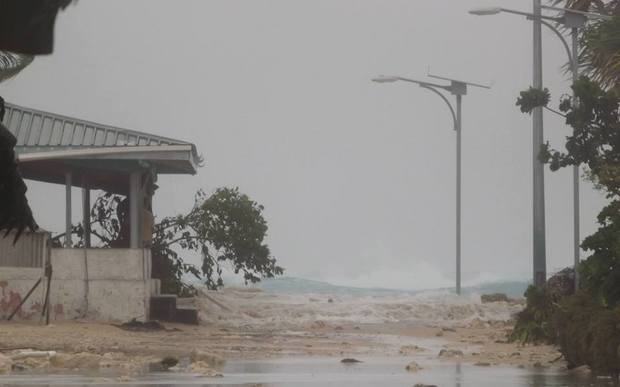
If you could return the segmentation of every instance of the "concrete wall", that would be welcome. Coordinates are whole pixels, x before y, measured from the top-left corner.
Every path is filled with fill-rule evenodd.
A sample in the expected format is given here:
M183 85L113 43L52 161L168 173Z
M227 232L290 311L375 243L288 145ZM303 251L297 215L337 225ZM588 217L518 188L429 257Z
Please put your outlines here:
M151 267L150 249L51 249L51 259L53 270L50 297L51 319L86 319L108 321L127 321L133 318L144 320L148 318L149 297L159 292L158 280L150 279ZM0 319L6 318L43 274L43 268L30 268L0 267ZM14 319L38 320L40 316L47 282L44 280L30 297Z

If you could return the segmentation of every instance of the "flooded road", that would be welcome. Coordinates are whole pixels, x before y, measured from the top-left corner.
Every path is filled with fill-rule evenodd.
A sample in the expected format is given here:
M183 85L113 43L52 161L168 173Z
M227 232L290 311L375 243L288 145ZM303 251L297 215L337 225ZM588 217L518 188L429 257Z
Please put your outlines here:
M439 363L415 373L408 373L404 368L406 364L402 358L376 358L364 359L363 363L348 365L341 364L337 358L301 358L295 359L260 360L252 361L230 361L224 370L222 378L204 378L194 374L164 373L154 373L128 380L113 374L83 375L54 374L50 375L33 375L15 374L7 376L0 376L0 386L58 386L62 385L81 386L102 386L115 385L138 386L296 386L413 386L417 384L447 387L539 387L564 386L579 387L618 386L611 379L583 379L559 370L501 366L483 367L466 364L455 364Z

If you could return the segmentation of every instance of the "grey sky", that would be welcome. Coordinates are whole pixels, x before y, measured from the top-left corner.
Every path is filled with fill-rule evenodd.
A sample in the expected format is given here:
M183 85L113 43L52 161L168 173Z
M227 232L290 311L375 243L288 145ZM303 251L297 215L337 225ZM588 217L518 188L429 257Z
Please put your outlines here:
M471 89L464 101L463 156L463 272L465 283L498 278L530 278L531 266L531 120L514 106L518 92L531 84L531 22L511 14L480 18L466 13L471 7L496 4L529 11L530 0L448 0L444 1L386 0L167 0L81 0L59 17L55 55L38 59L18 77L1 85L0 93L10 102L117 126L193 141L207 161L196 177L162 177L155 204L159 216L187 210L198 187L209 191L224 185L237 186L265 205L271 249L290 275L357 285L414 288L451 285L454 274L454 133L448 111L439 98L411 84L371 84L370 78L381 73L423 78L429 66L433 72L493 84L493 90ZM546 173L548 267L555 270L572 262L572 204L570 172ZM32 184L30 196L42 226L58 231L62 229L62 187ZM566 56L557 38L544 31L545 85L552 90L554 102L568 90L567 76L560 71ZM582 229L585 236L595 228L594 217L604 201L583 182ZM568 132L561 119L545 114L545 136L558 146Z

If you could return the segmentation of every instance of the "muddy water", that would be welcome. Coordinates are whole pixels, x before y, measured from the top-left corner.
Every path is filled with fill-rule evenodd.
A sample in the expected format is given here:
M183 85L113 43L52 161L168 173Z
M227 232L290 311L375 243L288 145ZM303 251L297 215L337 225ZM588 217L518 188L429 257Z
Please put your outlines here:
M403 369L405 365L402 358L370 358L361 363L350 365L342 365L337 358L301 358L258 361L232 361L228 363L221 378L205 378L190 374L167 373L149 374L130 380L120 380L114 374L86 375L20 375L0 376L0 386L58 386L62 385L81 386L102 386L115 385L138 386L262 386L378 386L382 387L397 386L413 386L418 383L446 387L513 387L589 386L618 386L611 379L583 379L560 370L519 368L513 367L484 367L462 364L435 364L415 373L409 373Z

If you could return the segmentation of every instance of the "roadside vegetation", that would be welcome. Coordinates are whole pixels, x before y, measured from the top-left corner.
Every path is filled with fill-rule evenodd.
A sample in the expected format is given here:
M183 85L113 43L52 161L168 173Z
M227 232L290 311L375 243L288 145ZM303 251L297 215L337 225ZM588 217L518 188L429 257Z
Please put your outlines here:
M574 274L572 269L567 269L552 278L541 288L530 287L526 292L527 306L517 317L516 325L511 335L512 340L527 343L549 343L557 345L571 368L586 365L596 373L618 376L620 372L620 123L619 119L620 97L620 1L565 0L553 2L569 8L615 15L612 20L592 22L581 34L580 68L582 75L572 86L574 96L563 96L556 111L548 107L552 97L548 90L530 89L521 93L517 103L523 112L530 113L534 107L541 106L563 116L572 133L567 136L564 150L553 149L547 144L541 150L540 157L553 171L576 165L584 168L588 180L607 197L608 203L599 214L597 220L599 227L595 233L585 238L581 246L589 255L578 267L579 289L567 285L573 282Z

